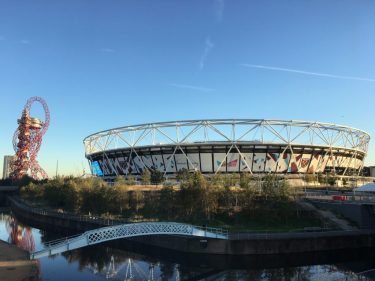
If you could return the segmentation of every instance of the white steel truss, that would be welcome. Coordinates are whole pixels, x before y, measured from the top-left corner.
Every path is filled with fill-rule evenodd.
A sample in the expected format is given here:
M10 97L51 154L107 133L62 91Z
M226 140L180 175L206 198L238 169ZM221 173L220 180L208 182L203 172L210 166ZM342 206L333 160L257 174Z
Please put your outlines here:
M103 159L108 158L108 152L124 149L129 151L134 157L129 157L125 165L129 166L135 158L143 167L147 167L143 158L138 155L138 148L168 146L172 148L174 154L182 152L186 157L187 161L193 165L194 162L181 147L192 145L202 145L225 144L237 150L248 169L250 173L252 172L239 148L241 144L273 145L281 145L288 148L293 154L293 148L304 146L327 148L330 152L327 156L334 157L334 151L340 150L350 152L351 157L350 162L358 156L361 160L359 171L363 166L363 160L367 153L370 140L370 135L364 131L351 127L327 123L289 120L241 119L216 119L212 120L190 120L154 123L116 128L92 134L84 139L85 153L87 158L91 161L93 155L102 155ZM117 176L117 172L112 163L109 163L110 168ZM280 162L283 153L280 153L276 162ZM224 157L219 166L220 167L226 162ZM170 165L170 158L164 166ZM224 153L229 154L230 150ZM335 169L335 162L332 167Z
M76 236L68 237L47 243L44 249L30 254L30 259L37 259L43 257L57 254L87 246L123 238L127 238L139 236L156 235L181 235L203 237L221 239L228 239L228 231L220 228L203 227L195 226L187 224L170 222L148 222L146 223L141 223L125 224L106 227L88 231L80 235Z

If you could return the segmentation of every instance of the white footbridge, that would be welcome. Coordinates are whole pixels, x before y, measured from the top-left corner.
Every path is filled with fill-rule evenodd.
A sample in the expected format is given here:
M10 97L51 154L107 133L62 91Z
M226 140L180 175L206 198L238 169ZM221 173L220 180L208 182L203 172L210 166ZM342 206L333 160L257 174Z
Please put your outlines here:
M87 231L82 234L68 237L53 241L46 244L44 249L31 253L30 254L30 259L37 259L43 257L57 254L91 245L97 244L108 241L117 239L134 237L138 236L159 235L179 235L223 239L228 239L228 231L220 228L202 227L182 223L164 222L148 222L146 223L140 223L124 224L100 228L98 229Z

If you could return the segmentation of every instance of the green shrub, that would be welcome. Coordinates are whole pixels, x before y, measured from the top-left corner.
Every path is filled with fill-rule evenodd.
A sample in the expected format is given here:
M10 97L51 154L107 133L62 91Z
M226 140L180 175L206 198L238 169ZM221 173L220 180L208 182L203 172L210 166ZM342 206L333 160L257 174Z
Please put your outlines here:
M164 175L161 171L157 170L152 170L151 173L151 178L150 176L151 182L151 183L156 185L162 183L165 179Z
M142 184L145 185L149 185L151 182L151 174L149 170L147 169L145 169L142 174Z
M328 176L327 178L327 182L330 186L334 186L336 184L337 178L333 176Z

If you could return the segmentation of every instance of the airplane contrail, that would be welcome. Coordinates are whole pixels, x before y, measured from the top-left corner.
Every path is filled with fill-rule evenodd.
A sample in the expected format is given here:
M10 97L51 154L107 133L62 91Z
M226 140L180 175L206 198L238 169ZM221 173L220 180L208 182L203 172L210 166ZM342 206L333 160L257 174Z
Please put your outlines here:
M324 77L340 79L351 80L366 81L371 82L375 82L375 79L362 77L344 76L324 73L320 73L301 70L286 68L272 66L268 66L251 64L241 64L241 66L252 68L264 69L269 70L280 71L296 73L307 75L317 76Z

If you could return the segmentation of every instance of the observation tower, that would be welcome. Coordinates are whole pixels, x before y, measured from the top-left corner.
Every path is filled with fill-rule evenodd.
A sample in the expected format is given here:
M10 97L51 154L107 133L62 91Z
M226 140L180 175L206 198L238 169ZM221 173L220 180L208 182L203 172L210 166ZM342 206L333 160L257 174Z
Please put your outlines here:
M47 173L40 166L37 160L37 155L41 146L43 136L49 127L50 119L50 113L46 102L40 97L34 97L28 98L28 100L22 112L21 118L18 121L18 127L13 136L13 146L16 153L13 162L13 168L10 177L14 179L20 179L24 176L27 175L29 170L31 175L34 179L43 179L48 178ZM31 107L34 102L39 102L43 107L45 115L45 120L41 121L39 118L31 117L30 112Z

